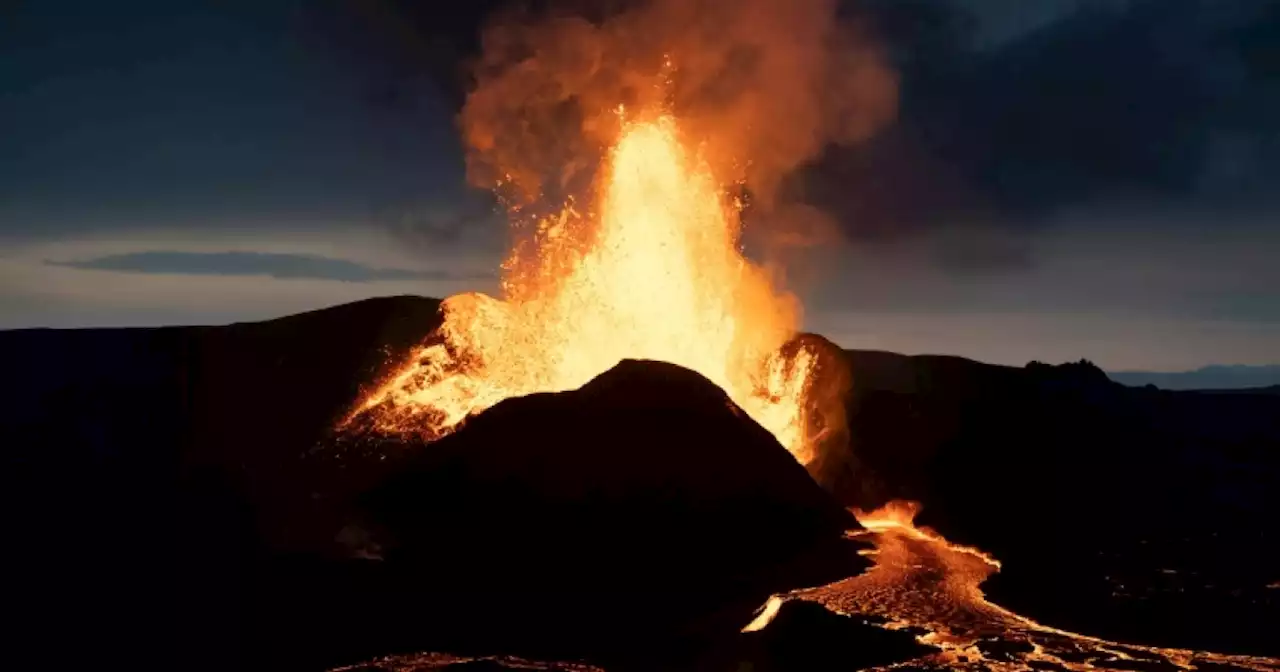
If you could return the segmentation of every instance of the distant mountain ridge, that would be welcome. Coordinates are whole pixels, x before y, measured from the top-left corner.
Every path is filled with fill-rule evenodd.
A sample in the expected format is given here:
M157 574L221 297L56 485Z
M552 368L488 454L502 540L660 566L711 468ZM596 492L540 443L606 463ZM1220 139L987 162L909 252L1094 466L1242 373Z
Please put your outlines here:
M1150 384L1163 389L1176 390L1216 390L1271 387L1280 386L1280 364L1251 366L1245 365L1212 365L1185 372L1157 372L1135 371L1108 372L1108 376L1114 381L1131 386L1144 386Z

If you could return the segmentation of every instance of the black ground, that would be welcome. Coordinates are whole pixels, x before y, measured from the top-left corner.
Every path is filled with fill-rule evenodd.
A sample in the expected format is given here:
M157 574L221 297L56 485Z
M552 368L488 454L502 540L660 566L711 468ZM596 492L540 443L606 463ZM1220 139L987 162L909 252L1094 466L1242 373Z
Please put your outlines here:
M1279 548L1280 480L1280 396L1273 390L1225 393L1176 392L1121 386L1087 363L1019 368L997 367L949 357L904 357L887 353L850 352L855 384L850 410L857 470L836 487L841 499L872 504L887 497L924 501L923 522L939 528L950 539L984 548L1002 561L1005 569L983 586L992 601L1049 624L1116 640L1235 653L1280 654L1280 590L1266 587L1280 580Z
M11 564L5 600L19 616L10 660L188 669L312 667L353 660L378 648L429 645L432 638L466 649L494 640L519 651L570 646L579 627L594 633L579 650L605 660L626 645L627 619L663 614L646 632L652 656L680 655L733 624L757 597L780 585L814 580L851 549L828 545L840 507L813 495L781 449L721 405L694 418L627 425L628 431L582 421L522 427L540 401L512 402L472 430L501 440L488 460L531 490L520 491L472 476L485 441L461 435L431 450L335 441L328 431L366 385L387 372L437 322L435 301L405 297L369 301L263 323L211 328L0 332L0 366L5 373L0 415ZM820 477L841 504L869 507L895 497L925 501L925 518L950 538L980 546L1004 561L1005 570L986 586L994 601L1053 625L1127 641L1276 655L1280 613L1274 520L1280 505L1280 394L1174 392L1117 386L1090 365L997 367L951 358L851 352L850 450L827 458ZM384 543L384 561L353 562L334 537L354 520ZM549 496L548 483L573 490L603 478L616 495L600 509ZM634 515L651 505L653 478L670 486L661 521ZM514 468L550 446L557 449L544 464L575 464L580 470ZM682 390L702 389L688 380L648 381ZM425 592L450 607L427 611ZM597 450L602 432L620 453ZM754 508L747 517L731 514L745 501ZM439 480L443 467L466 478ZM598 562L580 554L606 548ZM473 624L497 618L487 631Z

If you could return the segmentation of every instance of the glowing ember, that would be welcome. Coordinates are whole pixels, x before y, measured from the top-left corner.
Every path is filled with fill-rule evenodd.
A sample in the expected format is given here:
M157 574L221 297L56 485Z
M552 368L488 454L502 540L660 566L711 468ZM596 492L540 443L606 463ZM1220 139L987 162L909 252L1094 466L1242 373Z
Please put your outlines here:
M790 358L779 353L782 345L796 332L799 316L796 299L778 290L764 270L748 261L740 251L738 205L728 200L707 163L688 147L671 115L656 115L622 122L620 135L608 154L595 211L579 212L571 202L562 212L539 223L533 240L515 250L504 266L503 301L476 294L453 296L443 303L444 322L435 337L417 352L407 367L367 398L361 409L380 431L419 432L428 439L439 438L468 417L508 397L577 388L625 358L663 360L695 370L725 390L731 398L804 463L812 460L812 437L806 437L806 394L814 366L814 354L803 349Z

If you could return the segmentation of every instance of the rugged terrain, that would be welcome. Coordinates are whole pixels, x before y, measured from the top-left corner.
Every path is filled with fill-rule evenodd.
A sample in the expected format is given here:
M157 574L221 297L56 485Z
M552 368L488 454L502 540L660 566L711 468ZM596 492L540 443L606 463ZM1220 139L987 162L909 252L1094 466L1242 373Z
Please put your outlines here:
M0 431L6 453L11 538L19 549L10 594L23 615L16 658L190 669L313 667L355 662L386 645L409 654L421 632L381 629L422 605L368 566L398 558L431 558L430 536L403 538L418 525L385 519L405 507L367 493L423 492L402 479L435 478L420 460L473 459L463 432L433 454L332 435L363 390L390 371L438 321L436 300L399 297L368 301L260 323L190 328L1 332L0 363L6 373ZM923 521L953 541L979 547L1002 561L1003 569L982 586L993 602L1045 624L1126 642L1275 656L1280 608L1273 519L1280 505L1280 397L1273 394L1172 392L1118 385L1088 363L997 367L955 358L844 351L853 378L849 394L850 442L824 459L816 475L833 499L800 494L795 465L773 468L763 442L746 453L771 482L752 517L778 524L717 537L725 553L701 568L673 563L649 576L704 588L696 601L643 612L671 619L654 627L650 654L698 659L699 637L716 637L769 591L825 584L837 556L856 572L859 541L832 542L841 505L869 509L898 498L924 502ZM520 556L531 574L554 563L537 544L552 539L589 549L581 528L609 532L616 559L646 543L699 543L697 531L729 524L725 512L683 515L721 475L758 473L724 466L731 450L704 437L680 443L675 421L618 433L636 446L655 443L664 449L623 471L679 485L667 516L688 526L669 538L656 527L625 536L639 500L616 499L617 529L587 514L543 537L532 529L553 498L536 489L525 498L490 483L480 516L488 531L509 510L517 521L500 540L467 538L438 546L445 555L467 543L477 554ZM492 465L522 459L511 436L564 449L549 464L581 464L574 487L594 482L602 452L585 449L603 429L579 418L525 428L523 419L536 401L519 400L472 429L504 438ZM465 626L497 610L507 615L492 631L512 633L524 622L551 631L580 626L586 612L510 594L511 583L458 582L454 593L482 595L480 612L432 617ZM562 655L566 638L538 638L550 651L513 636L496 653L454 632L454 652ZM529 595L590 597L586 574L567 570ZM742 592L698 582L732 561L745 577ZM478 497L470 488L413 505L446 522L452 498ZM854 639L873 635L814 616L814 630ZM613 659L633 642L601 638L592 659ZM715 420L748 437L752 428L719 405ZM603 633L640 614L618 609L598 621ZM799 612L788 602L773 625L779 638ZM812 521L812 536L788 538L781 533L799 519ZM782 490L809 504L774 509ZM755 657L798 650L782 642ZM644 597L655 584L635 583L631 595ZM876 647L908 651L897 638ZM716 450L690 462L694 446ZM617 491L644 493L650 480ZM459 564L477 574L492 566Z

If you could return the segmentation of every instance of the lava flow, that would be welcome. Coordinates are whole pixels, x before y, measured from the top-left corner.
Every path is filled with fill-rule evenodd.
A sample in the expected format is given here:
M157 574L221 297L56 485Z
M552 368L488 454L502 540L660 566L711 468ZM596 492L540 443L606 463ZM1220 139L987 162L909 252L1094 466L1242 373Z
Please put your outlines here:
M444 324L401 371L366 398L358 412L382 432L417 432L431 441L453 430L468 417L508 397L577 388L625 358L663 360L697 371L715 383L805 464L812 458L805 397L814 364L813 354L802 349L788 357L780 349L797 331L799 302L776 287L766 270L747 260L740 251L739 210L704 160L687 149L673 116L651 114L623 121L621 133L609 152L596 205L582 212L573 204L539 223L532 241L516 248L504 265L502 301L478 294L455 295L443 303Z
M587 208L570 201L559 213L538 222L531 238L515 248L504 265L501 300L474 293L451 297L442 304L443 322L400 370L366 397L348 420L372 431L414 434L430 442L454 430L470 416L510 397L577 388L625 358L663 360L697 371L716 384L805 465L812 462L823 425L814 397L815 354L802 348L784 348L799 326L799 304L761 267L748 260L741 251L740 207L671 114L651 108L630 116L619 107L621 122ZM898 504L858 516L863 528L848 534L872 541L874 565L869 571L823 586L772 597L746 631L764 629L788 600L811 600L838 614L877 617L890 629L909 629L938 652L909 662L914 667L990 669L1193 669L1204 665L1280 672L1280 661L1113 643L1044 626L988 602L979 586L1000 564L979 550L950 543L936 533L914 526L915 507ZM384 660L386 669L435 669L460 660L439 653ZM589 669L509 659L488 659L494 665L532 669Z
M870 513L854 512L864 528L847 534L871 541L875 549L863 552L874 559L872 569L830 584L771 597L743 633L766 629L788 600L811 601L840 616L876 618L885 629L913 632L919 642L937 650L933 653L867 670L995 670L1001 672L1044 670L1094 671L1099 670L1236 670L1258 672L1280 672L1280 659L1224 654L1117 643L1046 626L1016 614L986 600L979 585L1001 566L997 560L974 548L953 544L929 529L914 526L913 519L919 508L915 503L895 502ZM425 672L472 660L433 652L391 657L346 669ZM495 668L554 670L569 672L604 672L598 668L570 662L535 662L510 658L486 658Z
M796 591L771 598L745 632L764 629L788 599L816 602L835 614L882 618L886 628L916 631L919 642L938 648L938 652L909 662L912 669L1035 670L1235 669L1263 672L1280 672L1280 660L1116 643L1042 625L987 601L979 585L1001 566L997 560L978 550L952 543L928 529L912 524L919 507L915 503L895 502L871 513L855 512L864 529L850 532L849 536L866 538L875 545L870 554L875 564L868 571L828 585Z

